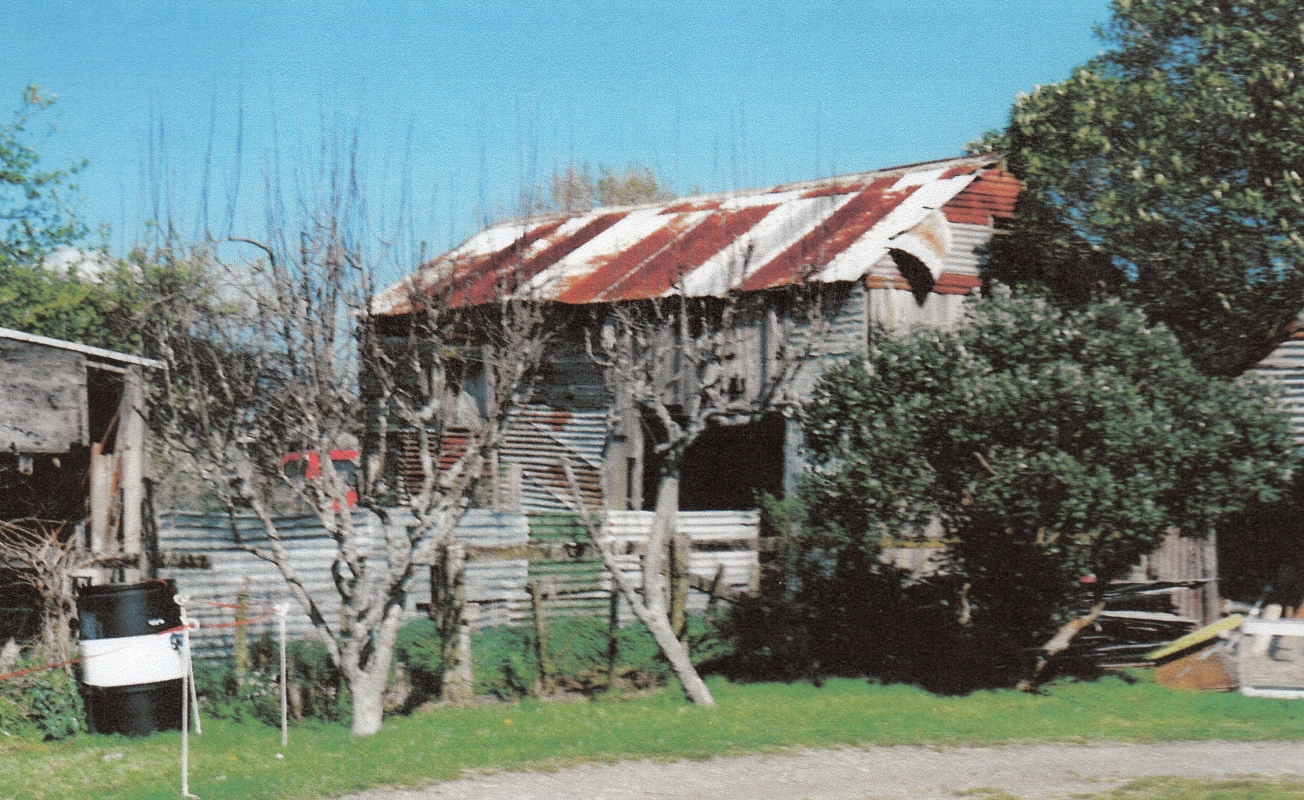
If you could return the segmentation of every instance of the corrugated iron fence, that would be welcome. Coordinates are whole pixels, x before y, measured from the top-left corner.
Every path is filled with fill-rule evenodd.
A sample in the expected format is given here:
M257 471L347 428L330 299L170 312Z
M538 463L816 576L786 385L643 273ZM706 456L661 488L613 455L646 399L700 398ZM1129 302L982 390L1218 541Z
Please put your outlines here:
M546 598L548 615L607 614L613 584L575 514L565 512L530 514L473 509L467 512L456 531L457 539L467 545L466 587L472 628L529 624L531 617L529 586L538 582ZM233 628L216 628L214 624L233 622L235 611L228 607L244 592L251 606L268 607L290 596L278 568L235 545L231 522L226 516L177 512L161 515L158 537L161 564L157 576L176 581L179 591L196 602L191 611L202 623L196 638L197 652L209 657L230 654L234 639ZM758 576L759 518L758 511L722 511L718 512L680 512L679 523L694 543L689 566L699 585L712 580L723 566L723 587L737 592L753 589ZM337 549L314 515L279 517L277 523L292 566L329 620L340 619L340 603L330 575ZM641 586L640 555L651 529L653 513L649 512L608 512L608 525L623 569ZM367 520L362 545L371 558L383 559L384 542L379 520ZM306 638L313 634L307 614L292 600L287 625L292 638ZM429 599L429 581L424 579L407 599L406 614L412 618L422 616ZM259 521L249 516L235 520L242 539L251 545L265 542ZM271 620L249 625L250 637L272 634L275 623ZM696 589L690 593L689 608L705 608L707 595ZM630 620L629 608L623 607L622 620Z

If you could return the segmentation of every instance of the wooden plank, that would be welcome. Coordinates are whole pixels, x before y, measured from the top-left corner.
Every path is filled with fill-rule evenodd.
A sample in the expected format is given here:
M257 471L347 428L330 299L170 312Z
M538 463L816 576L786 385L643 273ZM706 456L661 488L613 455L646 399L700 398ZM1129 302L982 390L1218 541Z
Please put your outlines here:
M130 366L124 375L124 389L119 409L119 422L116 438L115 450L120 460L122 488L121 527L123 553L141 556L141 563L125 572L126 583L137 583L148 569L148 564L144 562L142 548L142 506L144 499L144 473L146 430L144 414L145 400L139 366Z
M1240 626L1245 618L1239 614L1234 614L1199 630L1178 639L1145 655L1146 660L1158 660L1186 649L1211 640L1221 633L1232 630Z
M718 581L712 578L707 578L699 574L693 573L689 578L690 587L706 593L710 597L717 597L732 603L737 603L747 596L745 592L739 591L725 585L722 579ZM723 576L723 564L718 569L717 576Z
M27 342L0 339L0 450L24 453L65 453L75 445L88 443L87 382L84 357L79 353Z

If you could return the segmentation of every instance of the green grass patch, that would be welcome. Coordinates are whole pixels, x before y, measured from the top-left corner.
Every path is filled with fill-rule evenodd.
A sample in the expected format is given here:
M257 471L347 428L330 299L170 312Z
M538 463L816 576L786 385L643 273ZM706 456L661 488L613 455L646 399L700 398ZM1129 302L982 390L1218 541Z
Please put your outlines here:
M1198 780L1174 778L1150 778L1132 782L1116 791L1098 796L1098 800L1304 800L1304 782L1292 780L1253 779L1217 780Z
M877 686L854 680L831 680L819 688L804 683L735 685L716 678L709 682L720 706L710 710L687 705L676 689L636 700L559 703L496 703L464 708L442 708L387 720L379 736L354 740L340 724L312 723L292 728L289 748L280 749L277 729L252 722L206 720L204 736L192 738L191 790L204 799L329 797L377 785L416 786L457 777L465 770L551 768L581 761L607 761L629 757L697 758L799 745L812 747L869 744L988 744L1023 741L1146 741L1205 739L1304 739L1304 704L1234 695L1178 692L1142 679L1132 683L1109 677L1095 683L1069 682L1052 685L1044 695L1031 695L1010 691L981 692L963 697L940 697L906 685ZM174 798L178 788L179 734L168 733L137 740L87 735L68 742L35 744L5 738L0 744L0 798ZM1155 798L1204 795L1163 794L1164 783L1129 786L1119 797ZM1207 794L1211 797L1294 796Z

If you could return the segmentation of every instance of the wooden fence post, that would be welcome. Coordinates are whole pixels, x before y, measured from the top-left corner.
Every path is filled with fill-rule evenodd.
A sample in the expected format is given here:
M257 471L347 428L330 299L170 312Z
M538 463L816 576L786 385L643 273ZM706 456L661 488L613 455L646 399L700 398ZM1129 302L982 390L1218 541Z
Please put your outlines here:
M690 576L691 541L688 534L677 523L671 533L670 562L671 589L670 608L670 622L677 638L684 640L687 627L687 600Z
M531 598L535 636L535 651L540 677L538 695L543 696L550 695L553 690L551 672L551 666L548 650L546 623L543 606L544 600L542 587L538 581L530 582L529 590Z
M721 562L717 569L711 584L706 612L706 621L708 625L713 623L721 595L721 589L724 585L725 573L725 564Z
M613 576L610 595L607 664L609 690L614 687L617 675L619 620L619 602L620 596Z
M233 649L233 656L235 676L237 686L243 686L246 682L249 657L247 628L243 623L248 617L248 608L250 601L249 582L246 577L236 598L235 621Z
M1202 624L1207 625L1217 621L1221 615L1221 604L1219 594L1219 580L1217 549L1217 535L1215 529L1210 529L1201 542L1202 568L1202 576L1207 580L1202 589L1202 607L1203 615Z

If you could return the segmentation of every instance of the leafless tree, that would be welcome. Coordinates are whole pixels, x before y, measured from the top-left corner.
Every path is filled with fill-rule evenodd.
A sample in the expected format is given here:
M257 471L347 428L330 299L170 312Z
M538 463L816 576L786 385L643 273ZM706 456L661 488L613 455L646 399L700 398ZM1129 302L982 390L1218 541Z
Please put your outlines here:
M68 660L70 649L70 620L74 615L73 573L88 558L84 553L75 549L73 536L63 536L65 524L33 519L26 519L9 522L0 521L0 561L15 581L29 586L40 597L42 618L42 647L46 658L56 661Z
M464 311L433 285L413 286L404 315L378 317L373 283L381 256L368 255L368 231L348 188L332 182L324 200L293 227L274 217L266 238L229 240L249 254L233 262L216 258L219 243L184 251L163 247L147 256L167 298L142 324L147 351L165 363L154 400L155 426L169 448L186 456L227 509L237 545L276 566L352 690L352 733L372 735L382 727L384 692L407 597L428 575L429 564L452 542L454 528L486 475L512 409L523 402L543 350L543 314L530 302L504 299ZM272 499L279 492L309 507L336 545L331 574L342 612L333 618L291 561ZM389 479L391 431L409 431L417 440L417 459L403 487ZM355 488L332 466L332 452L360 449L364 475ZM450 426L462 429L466 445L440 468L440 441ZM260 522L261 537L242 537L234 519L250 513ZM481 407L468 409L466 383L473 371L483 390ZM507 276L491 299L509 296Z
M589 340L589 354L604 370L609 390L615 400L612 429L619 424L640 424L661 460L653 526L643 564L643 602L655 636L661 627L679 634L683 630L690 544L677 527L680 472L687 449L711 427L747 425L794 406L797 381L819 356L825 323L824 290L818 285L800 285L783 292L746 295L732 291L722 298L681 296L612 306L597 347ZM683 645L676 638L656 637L693 702L712 706L713 699L691 665Z

